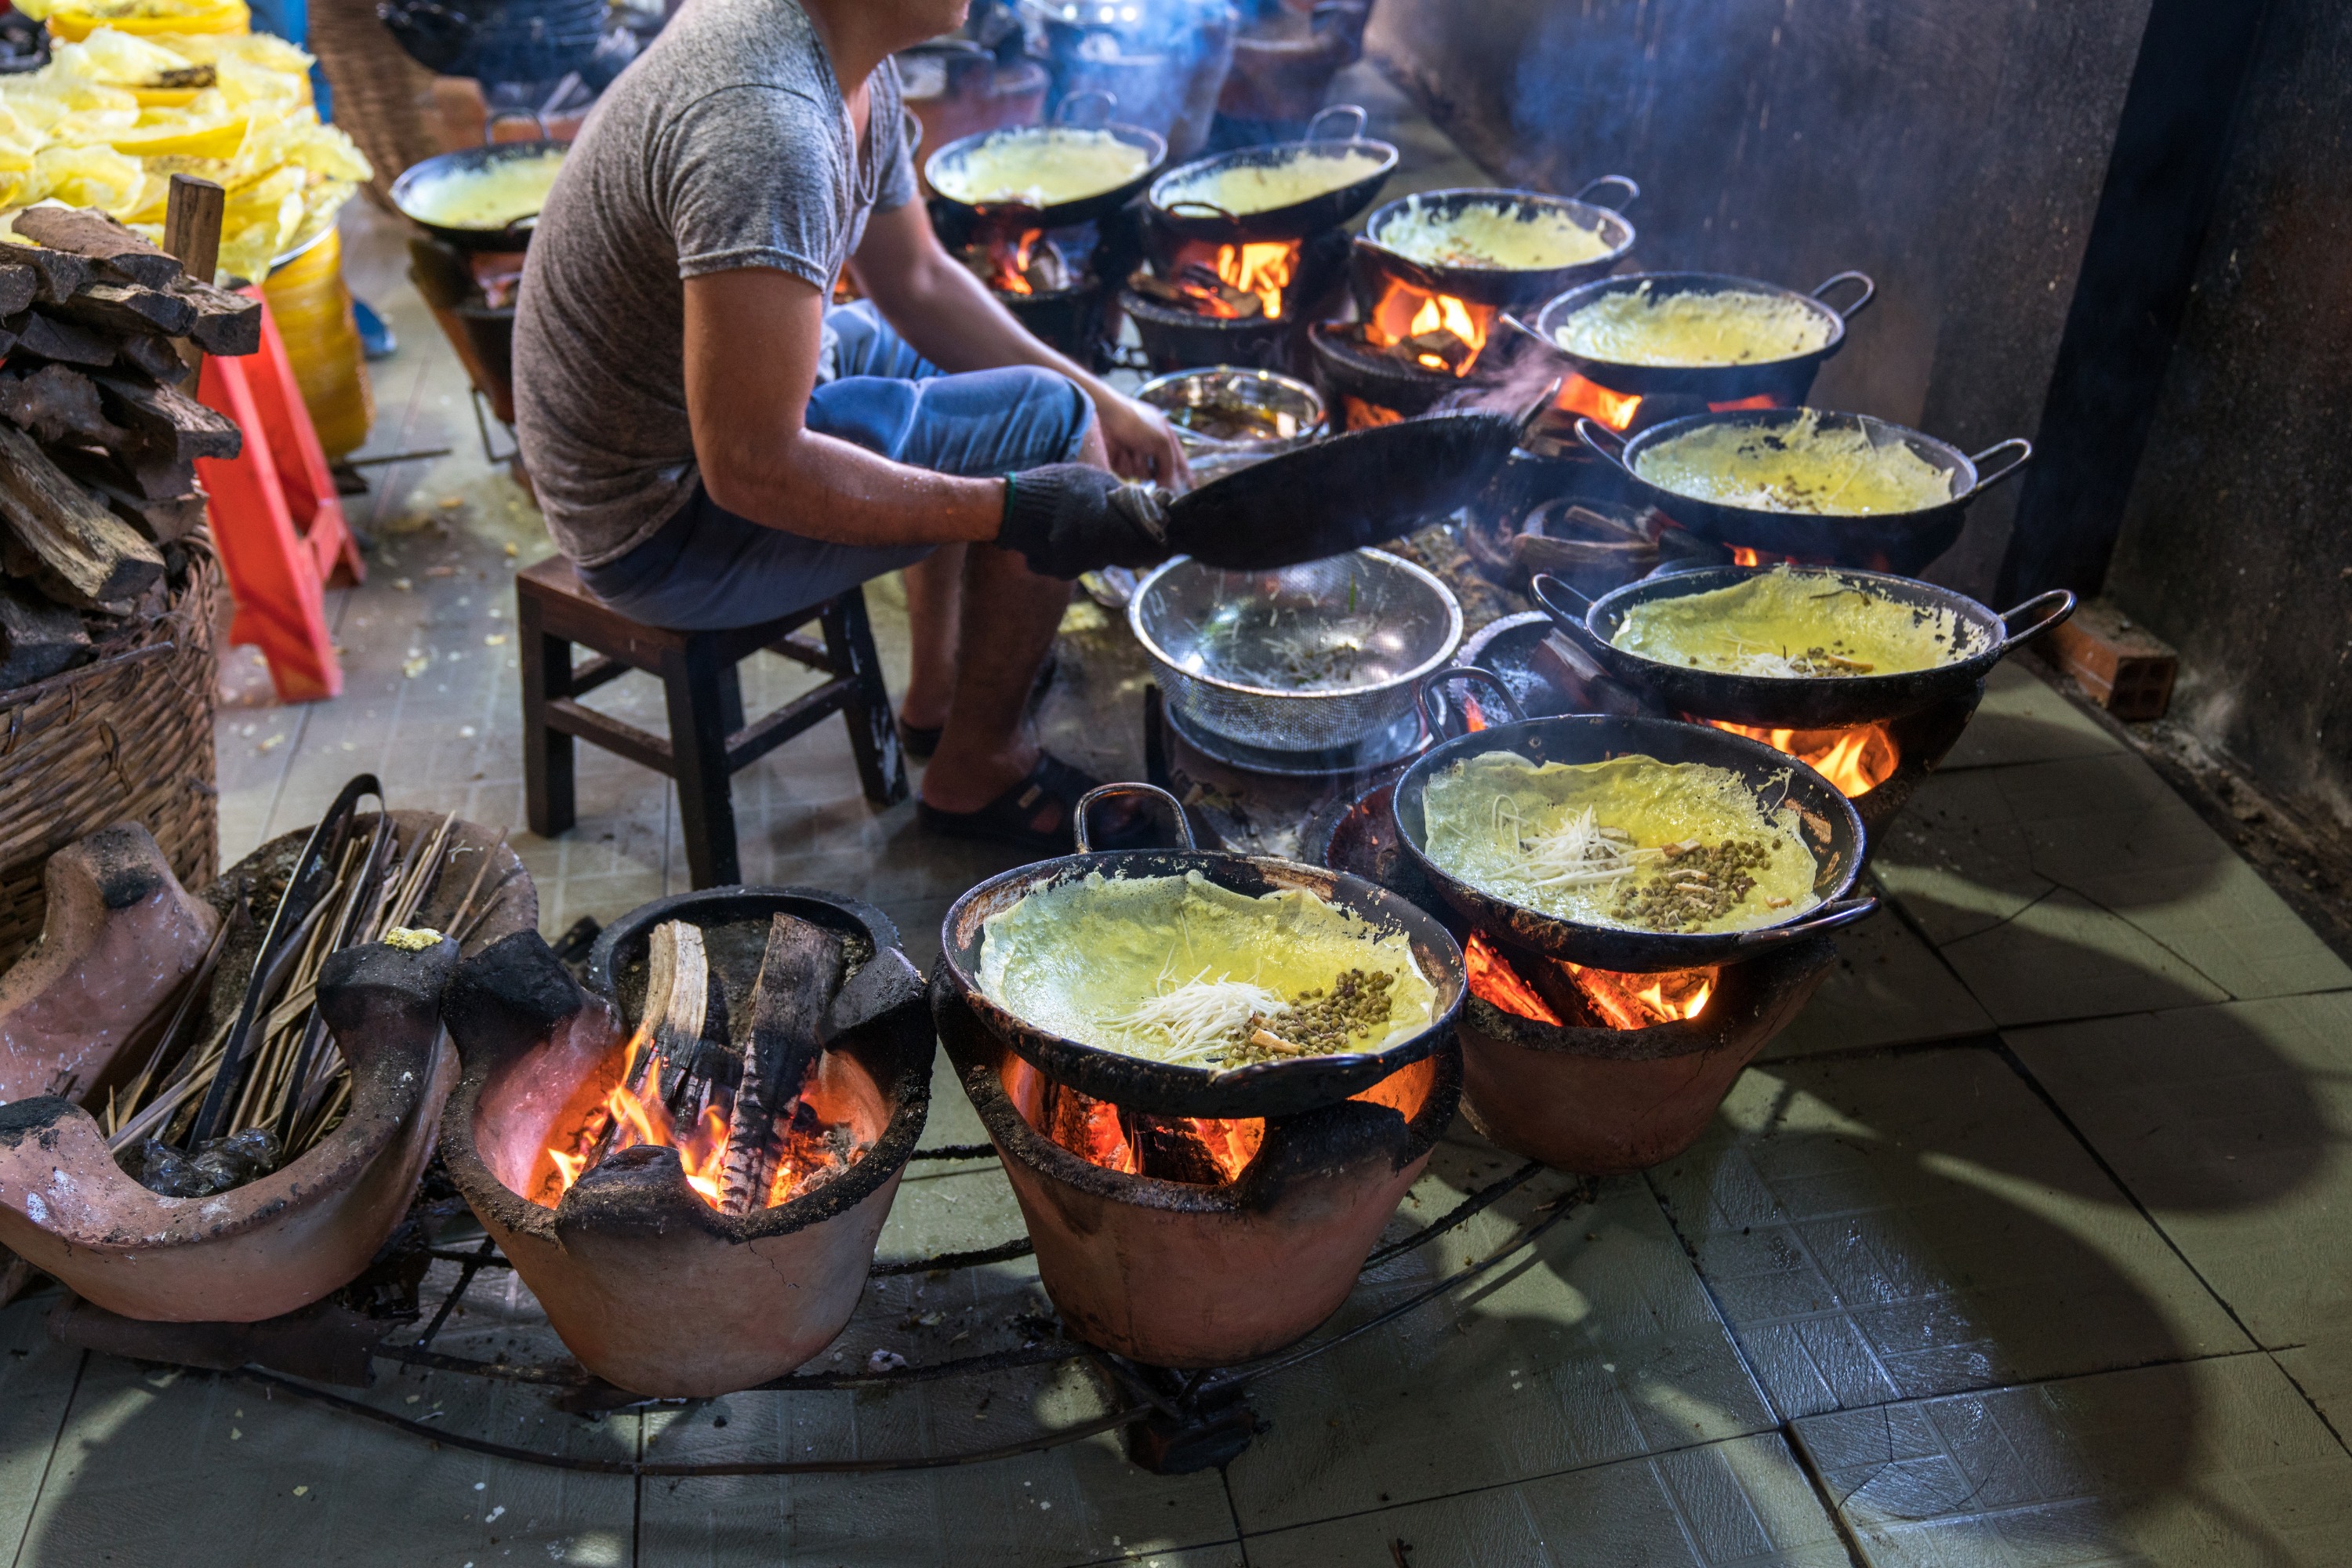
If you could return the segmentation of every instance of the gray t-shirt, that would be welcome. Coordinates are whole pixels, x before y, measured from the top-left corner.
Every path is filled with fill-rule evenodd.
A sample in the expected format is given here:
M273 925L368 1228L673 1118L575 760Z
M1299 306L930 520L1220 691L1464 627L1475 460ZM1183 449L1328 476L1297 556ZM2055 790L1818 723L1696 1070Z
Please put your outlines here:
M910 153L919 132L908 121L895 66L887 59L869 79L870 121L863 158L830 59L795 0L692 0L605 93L565 161L532 237L518 302L514 348L515 407L522 455L556 543L580 565L607 564L651 537L689 498L698 480L683 377L683 278L745 268L779 268L829 292L874 210L895 210L917 195Z

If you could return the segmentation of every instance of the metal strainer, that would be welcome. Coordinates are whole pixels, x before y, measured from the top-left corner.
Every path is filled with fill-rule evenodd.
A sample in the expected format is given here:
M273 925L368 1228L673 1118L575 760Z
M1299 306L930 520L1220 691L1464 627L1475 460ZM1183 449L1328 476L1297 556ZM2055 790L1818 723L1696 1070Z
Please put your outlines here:
M1275 570L1245 572L1215 569L1180 555L1154 571L1138 588L1128 608L1132 630L1155 663L1166 702L1179 720L1244 747L1279 752L1327 752L1344 748L1399 723L1412 709L1415 682L1450 659L1463 636L1463 616L1454 594L1428 571L1381 551L1363 550Z

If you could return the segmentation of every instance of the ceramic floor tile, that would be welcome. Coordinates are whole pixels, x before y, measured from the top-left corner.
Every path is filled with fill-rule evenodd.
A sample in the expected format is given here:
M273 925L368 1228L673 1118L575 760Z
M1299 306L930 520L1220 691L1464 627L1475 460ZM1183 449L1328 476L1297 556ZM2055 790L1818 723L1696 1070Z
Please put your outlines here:
M1820 1416L1795 1423L1799 1441L1810 1453L1874 1568L2091 1568L2092 1564L2317 1565L2352 1563L2352 1459L2265 1355L2249 1354Z
M1962 1049L1783 1063L1746 1074L1699 1144L1651 1173L1651 1180L1759 1377L1781 1414L1795 1415L2240 1349L2247 1343L2218 1304L2021 1080L1990 1049Z
M2231 1004L2011 1032L2005 1037L2035 1077L2200 1272L2264 1345L2289 1347L2287 1366L2338 1419L2352 1415L2352 1250L2343 1244L2343 1222L2352 1200L2352 994Z
M1937 953L1891 910L1883 909L1877 915L1835 934L1839 960L1800 1016L1759 1055L1763 1061L1822 1052L1963 1037L1990 1030L1992 1019Z
M2106 1015L2150 1006L2181 1006L2223 999L2227 993L2188 962L2138 928L2068 890L2055 889L2000 923L1946 943L1941 954L1998 1024L2015 1025Z
M1302 1568L1402 1562L1417 1568L1563 1568L1570 1564L1767 1568L1841 1568L1850 1561L1836 1531L1782 1437L1774 1434L1717 1443L1246 1538L1252 1568Z
M1765 1408L1681 1249L1638 1182L1618 1181L1494 1275L1252 1389L1251 1405L1275 1426L1228 1472L1245 1538L1255 1532L1749 1433L1770 1425ZM1366 1279L1332 1327L1345 1327L1502 1244L1564 1184L1548 1175L1445 1237L1391 1261ZM1468 1139L1443 1145L1415 1215L1433 1215L1517 1163Z
M635 1485L626 1476L583 1474L446 1448L348 1415L265 1396L261 1388L229 1378L170 1371L92 1354L77 1391L19 1560L22 1563L171 1563L187 1568L310 1563L409 1568L420 1563L514 1560L626 1563ZM517 1446L625 1460L635 1453L637 1416L618 1415L593 1425L552 1411L541 1394L444 1373L383 1378L365 1397L408 1415L439 1410L449 1424Z
M2042 677L2032 659L2012 658L1996 666L1988 679L1985 697L1962 736L1938 767L1945 771L2122 752L2125 744L2091 715L2087 715Z
M53 1289L0 1309L0 1555L14 1563L51 1464L51 1455L84 1359L82 1352L54 1344L46 1333L45 1318L59 1298Z

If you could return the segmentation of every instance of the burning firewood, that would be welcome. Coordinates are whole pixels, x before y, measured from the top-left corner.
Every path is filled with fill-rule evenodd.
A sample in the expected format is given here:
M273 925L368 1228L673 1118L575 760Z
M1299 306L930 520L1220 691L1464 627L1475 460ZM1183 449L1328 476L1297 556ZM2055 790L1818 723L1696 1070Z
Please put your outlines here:
M656 927L649 942L647 991L640 1028L650 1047L637 1055L627 1088L641 1093L651 1080L663 1105L681 1122L697 1121L712 1099L714 1071L723 1068L724 1046L712 1047L726 1037L725 993L713 982L701 929L688 922L672 921Z
M782 911L773 916L751 1005L751 1029L732 1109L723 1170L722 1213L739 1215L766 1204L782 1142L782 1122L795 1108L808 1073L822 1048L822 1026L841 981L845 953L838 935Z

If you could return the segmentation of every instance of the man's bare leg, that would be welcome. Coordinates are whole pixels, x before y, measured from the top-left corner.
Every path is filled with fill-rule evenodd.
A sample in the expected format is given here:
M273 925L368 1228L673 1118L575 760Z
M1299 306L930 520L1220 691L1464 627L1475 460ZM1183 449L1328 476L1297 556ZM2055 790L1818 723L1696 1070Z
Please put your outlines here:
M899 712L908 727L934 730L944 723L954 690L957 653L960 640L960 615L966 566L966 546L957 544L941 547L925 560L902 571L911 637L911 671Z

